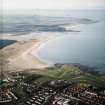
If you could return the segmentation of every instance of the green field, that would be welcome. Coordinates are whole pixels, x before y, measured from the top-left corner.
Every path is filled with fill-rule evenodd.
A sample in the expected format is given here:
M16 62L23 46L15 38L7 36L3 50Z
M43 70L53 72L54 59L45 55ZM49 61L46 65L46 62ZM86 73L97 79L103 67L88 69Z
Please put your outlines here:
M105 76L96 75L90 74L92 73L88 73L81 71L78 67L70 66L72 65L67 66L69 65L66 65L62 66L62 68L56 68L52 69L48 68L50 69L41 70L37 70L37 72L35 73L40 74L43 76L35 81L42 83L50 80L59 80L57 79L65 80L73 82L78 82L87 83L91 84L95 86L103 86L101 87L105 86Z

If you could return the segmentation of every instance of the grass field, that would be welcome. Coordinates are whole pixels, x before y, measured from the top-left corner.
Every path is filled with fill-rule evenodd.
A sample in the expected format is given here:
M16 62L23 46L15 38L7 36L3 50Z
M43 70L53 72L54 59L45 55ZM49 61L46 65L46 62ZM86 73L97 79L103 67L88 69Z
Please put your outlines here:
M36 81L41 83L51 80L59 80L57 79L65 80L73 82L80 82L87 83L91 84L95 86L101 86L99 87L103 86L101 87L105 86L105 76L97 75L95 75L81 71L78 67L76 67L69 65L65 65L61 68L59 68L49 69L51 68L43 70L39 70L35 73L43 75L42 77L36 80Z

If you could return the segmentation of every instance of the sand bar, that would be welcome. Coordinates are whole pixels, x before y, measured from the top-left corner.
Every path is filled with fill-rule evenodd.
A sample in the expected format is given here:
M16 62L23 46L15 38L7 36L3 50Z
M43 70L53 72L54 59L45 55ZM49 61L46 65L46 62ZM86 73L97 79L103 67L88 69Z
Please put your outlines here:
M43 61L38 59L39 58L31 53L36 50L37 51L39 47L46 43L48 41L56 38L56 37L64 35L65 34L57 33L52 33L48 32L50 33L46 32L48 33L40 33L40 35L31 34L29 35L13 36L14 35L10 36L12 35L6 35L2 38L5 39L7 39L16 40L17 42L2 49L4 53L6 53L8 56L7 60L8 62L7 70L11 70L16 69L14 70L29 69L37 69L37 68L39 69L51 66L51 64L44 62Z

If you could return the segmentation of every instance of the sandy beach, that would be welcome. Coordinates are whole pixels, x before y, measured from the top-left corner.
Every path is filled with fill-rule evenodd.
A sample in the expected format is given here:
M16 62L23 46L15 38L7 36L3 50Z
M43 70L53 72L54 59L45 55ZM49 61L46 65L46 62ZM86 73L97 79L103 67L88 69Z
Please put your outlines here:
M56 37L64 35L65 34L57 33L41 33L41 35L35 35L33 34L29 35L13 36L15 35L10 36L12 35L7 35L3 36L3 39L16 40L17 42L8 46L7 46L2 49L4 54L8 55L7 56L6 59L8 63L6 64L7 66L6 65L6 70L20 70L20 71L24 69L40 69L51 66L51 64L44 62L43 61L38 59L38 57L32 54L33 50L35 53L38 49L40 47L48 41L51 40L55 39Z

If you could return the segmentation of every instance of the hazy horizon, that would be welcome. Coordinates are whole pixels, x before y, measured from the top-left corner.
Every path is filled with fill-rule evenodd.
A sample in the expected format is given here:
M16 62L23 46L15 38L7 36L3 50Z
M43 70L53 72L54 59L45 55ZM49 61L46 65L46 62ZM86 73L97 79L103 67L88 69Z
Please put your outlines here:
M105 8L105 0L87 0L89 1L83 0L77 0L79 1L75 0L42 0L44 1L40 0L26 0L28 1L24 0L4 0L2 1L0 0L1 4L3 1L3 10L9 10L7 11L12 10L18 10L33 9L101 9Z

